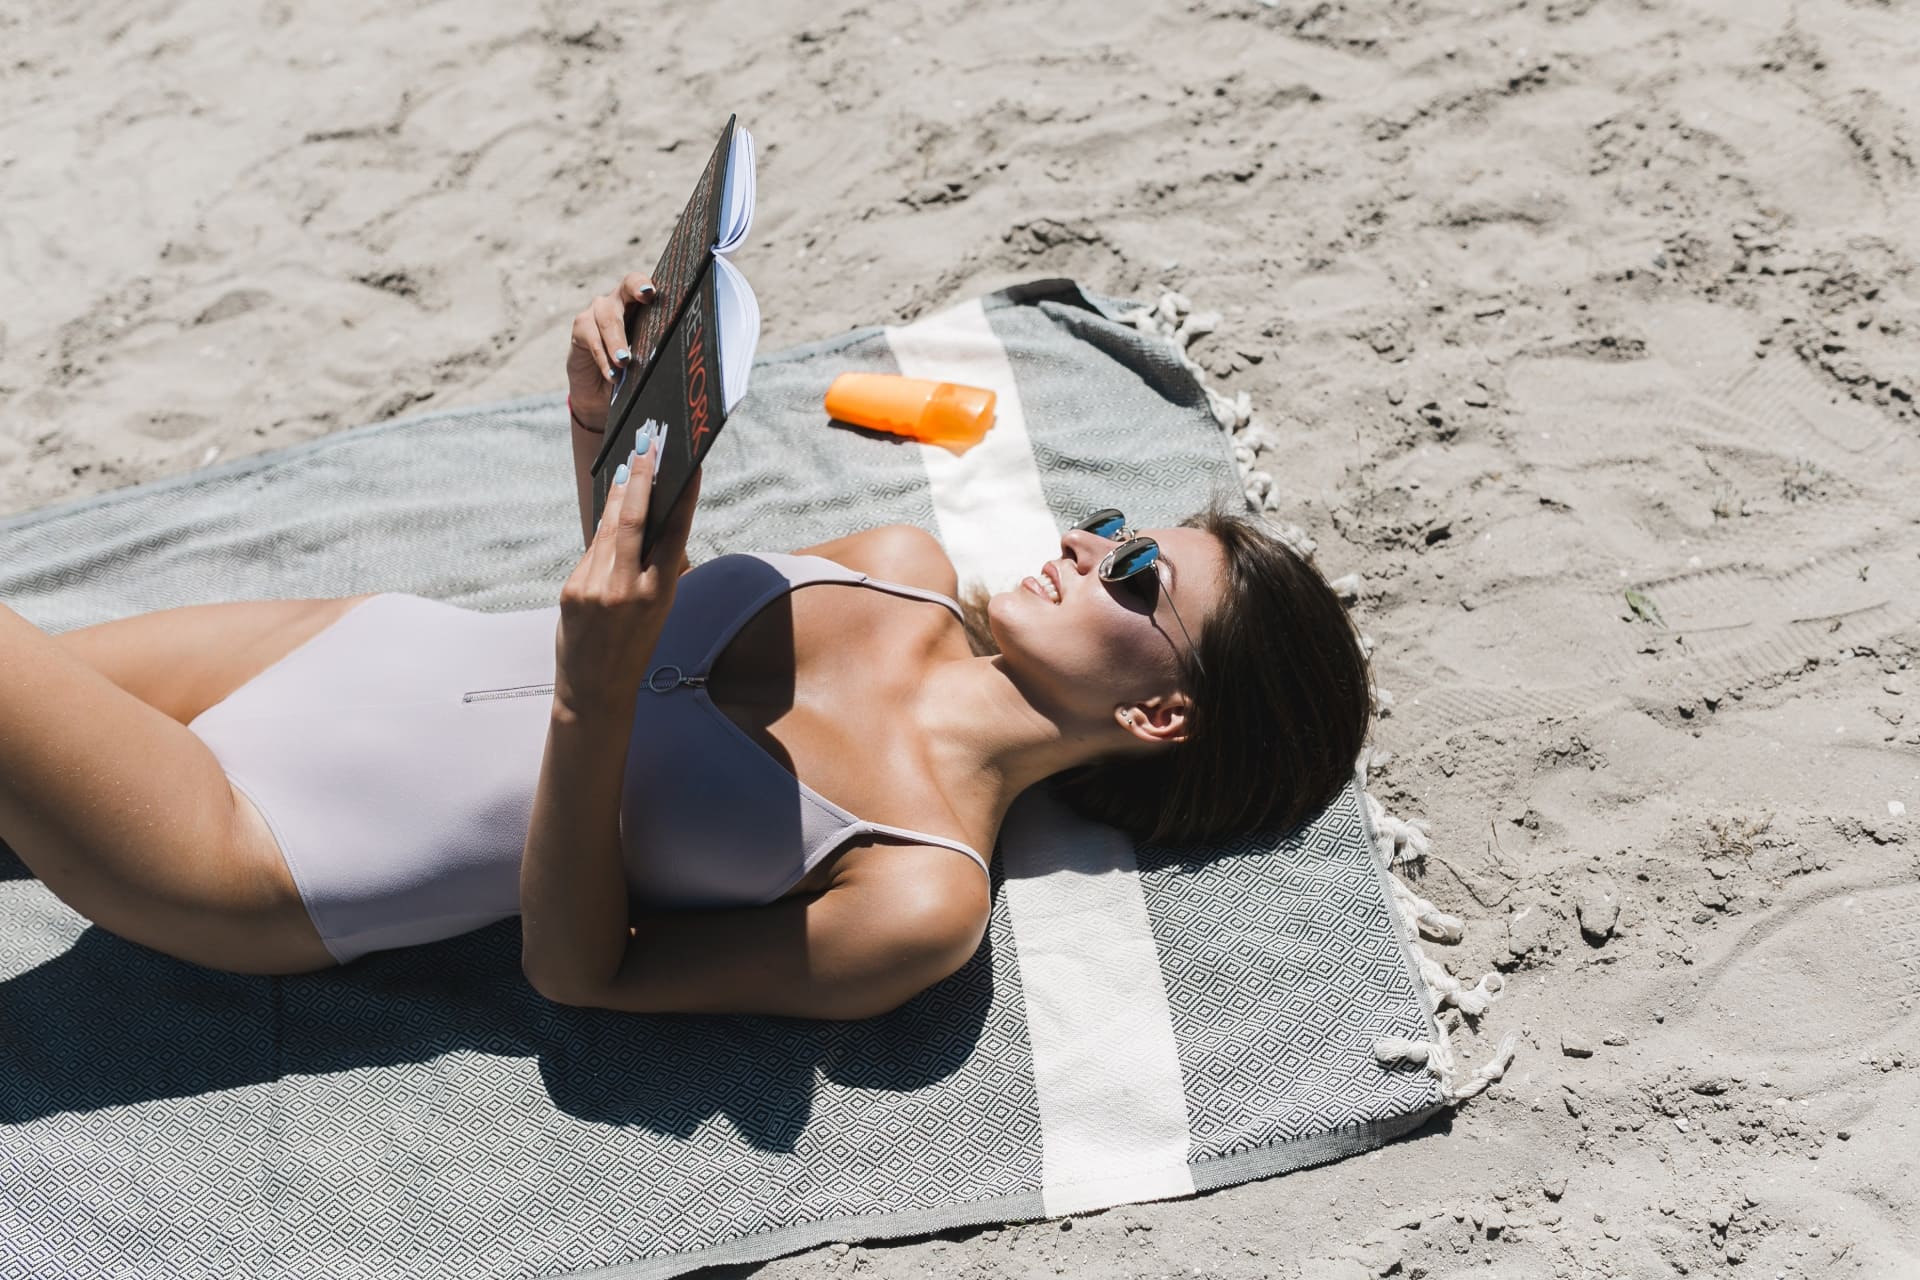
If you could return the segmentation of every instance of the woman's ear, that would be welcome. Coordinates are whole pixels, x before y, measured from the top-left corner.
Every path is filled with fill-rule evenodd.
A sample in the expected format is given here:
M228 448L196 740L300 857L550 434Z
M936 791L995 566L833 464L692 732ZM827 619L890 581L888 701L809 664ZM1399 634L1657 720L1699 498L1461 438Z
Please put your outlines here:
M1187 713L1190 704L1184 696L1176 695L1167 698L1157 697L1122 705L1114 711L1121 728L1135 738L1151 745L1171 744L1185 741L1187 736Z

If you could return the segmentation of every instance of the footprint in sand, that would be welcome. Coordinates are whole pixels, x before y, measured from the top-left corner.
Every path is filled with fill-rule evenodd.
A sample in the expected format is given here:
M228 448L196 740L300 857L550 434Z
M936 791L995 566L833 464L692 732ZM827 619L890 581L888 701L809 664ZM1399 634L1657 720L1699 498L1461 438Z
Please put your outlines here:
M1903 885L1837 892L1784 910L1755 924L1725 957L1711 965L1693 1018L1708 1042L1761 1058L1813 1053L1829 1064L1836 1054L1853 1055L1860 1046L1878 1039L1920 1013L1920 886Z

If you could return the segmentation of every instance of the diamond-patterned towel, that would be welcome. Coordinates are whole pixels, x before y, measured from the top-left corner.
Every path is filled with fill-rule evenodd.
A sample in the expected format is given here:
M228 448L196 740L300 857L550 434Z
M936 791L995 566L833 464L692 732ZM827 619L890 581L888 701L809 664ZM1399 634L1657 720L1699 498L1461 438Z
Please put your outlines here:
M1352 1154L1415 1127L1444 1104L1429 1075L1376 1063L1376 1038L1434 1039L1433 1018L1398 931L1357 783L1305 829L1202 849L1145 848L1066 813L1042 787L1021 798L1002 833L988 938L967 968L888 1017L851 1024L763 1018L630 1016L563 1009L536 998L520 978L514 921L438 945L375 955L333 973L274 980L218 975L160 957L85 925L0 850L0 1276L671 1276L703 1265L764 1259L811 1245L1069 1213L1218 1187ZM764 358L706 469L694 558L732 548L791 549L882 522L913 521L939 534L966 578L1011 586L1085 510L1120 505L1141 525L1171 524L1239 481L1200 384L1162 345L1115 321L1114 305L1057 280L1005 291L902 328L873 327ZM548 605L578 554L577 516L562 402L546 397L375 425L0 523L0 599L51 632L177 603L403 590L488 610ZM818 406L830 378L849 367L946 377L996 389L1000 416L985 443L962 456L826 426Z

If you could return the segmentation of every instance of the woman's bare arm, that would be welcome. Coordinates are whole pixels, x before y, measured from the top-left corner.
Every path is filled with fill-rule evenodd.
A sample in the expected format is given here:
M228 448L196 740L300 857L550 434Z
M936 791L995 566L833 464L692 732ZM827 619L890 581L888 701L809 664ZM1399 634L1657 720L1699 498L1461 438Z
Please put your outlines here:
M631 705L580 713L555 700L524 846L520 880L523 971L534 988L556 1002L575 1003L604 986L622 966L629 935L626 882L618 825L631 716Z
M668 517L648 561L640 553L656 456L633 454L616 470L605 509L582 558L561 588L555 644L555 681L549 729L523 851L520 879L524 970L537 989L556 995L591 989L616 969L626 945L626 893L617 824L633 710L648 662L670 613L700 486L700 471L693 471L681 508Z
M938 847L890 847L885 866L847 872L825 893L748 909L657 913L630 920L623 854L617 824L630 722L625 714L577 714L556 703L520 872L524 971L537 992L558 1003L633 1012L747 1013L856 1020L885 1013L957 970L979 947L990 905L986 881L975 866Z
M605 439L604 433L588 430L575 422L570 425L584 547L591 543L594 530L591 465Z
M865 862L818 895L789 897L757 908L653 912L636 916L619 965L605 981L546 994L570 1004L627 1012L745 1014L852 1020L884 1015L961 968L980 946L990 910L987 881L975 864L950 850L932 846L891 846L881 862Z

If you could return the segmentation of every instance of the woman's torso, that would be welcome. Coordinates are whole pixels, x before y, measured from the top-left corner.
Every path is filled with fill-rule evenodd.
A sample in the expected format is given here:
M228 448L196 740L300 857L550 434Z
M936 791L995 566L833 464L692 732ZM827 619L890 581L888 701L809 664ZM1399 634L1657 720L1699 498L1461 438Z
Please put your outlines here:
M817 556L720 556L685 576L650 666L705 667L709 686L637 695L619 818L630 885L640 906L742 906L815 891L870 859L942 859L948 874L978 874L994 838L991 816L956 812L901 709L932 665L970 652L950 599L870 578ZM557 608L493 614L391 592L370 598L191 723L269 825L320 934L337 959L456 935L517 912L518 867L546 734ZM917 843L960 842L967 851L899 850L894 839L860 838L889 824ZM704 787L704 803L690 803L687 791Z
M934 593L869 577L815 556L722 556L681 579L672 615L649 664L650 685L640 691L630 752L625 818L642 824L627 852L637 889L649 889L645 869L665 862L669 889L692 879L687 855L724 859L733 835L771 847L790 843L791 794L798 782L803 807L817 799L834 813L813 809L814 826L831 834L816 862L777 896L816 892L860 859L889 853L857 838L835 845L846 819L958 841L984 854L994 841L989 818L959 813L942 781L928 768L926 747L903 712L931 666L971 653L953 606ZM728 801L768 792L783 795L778 820L729 825ZM650 785L711 787L708 813L699 805L652 810L647 804ZM710 782L700 773L711 764L739 775ZM696 744L698 761L675 751L681 738ZM672 821L648 828L647 816L664 812ZM681 682L704 674L704 685Z

